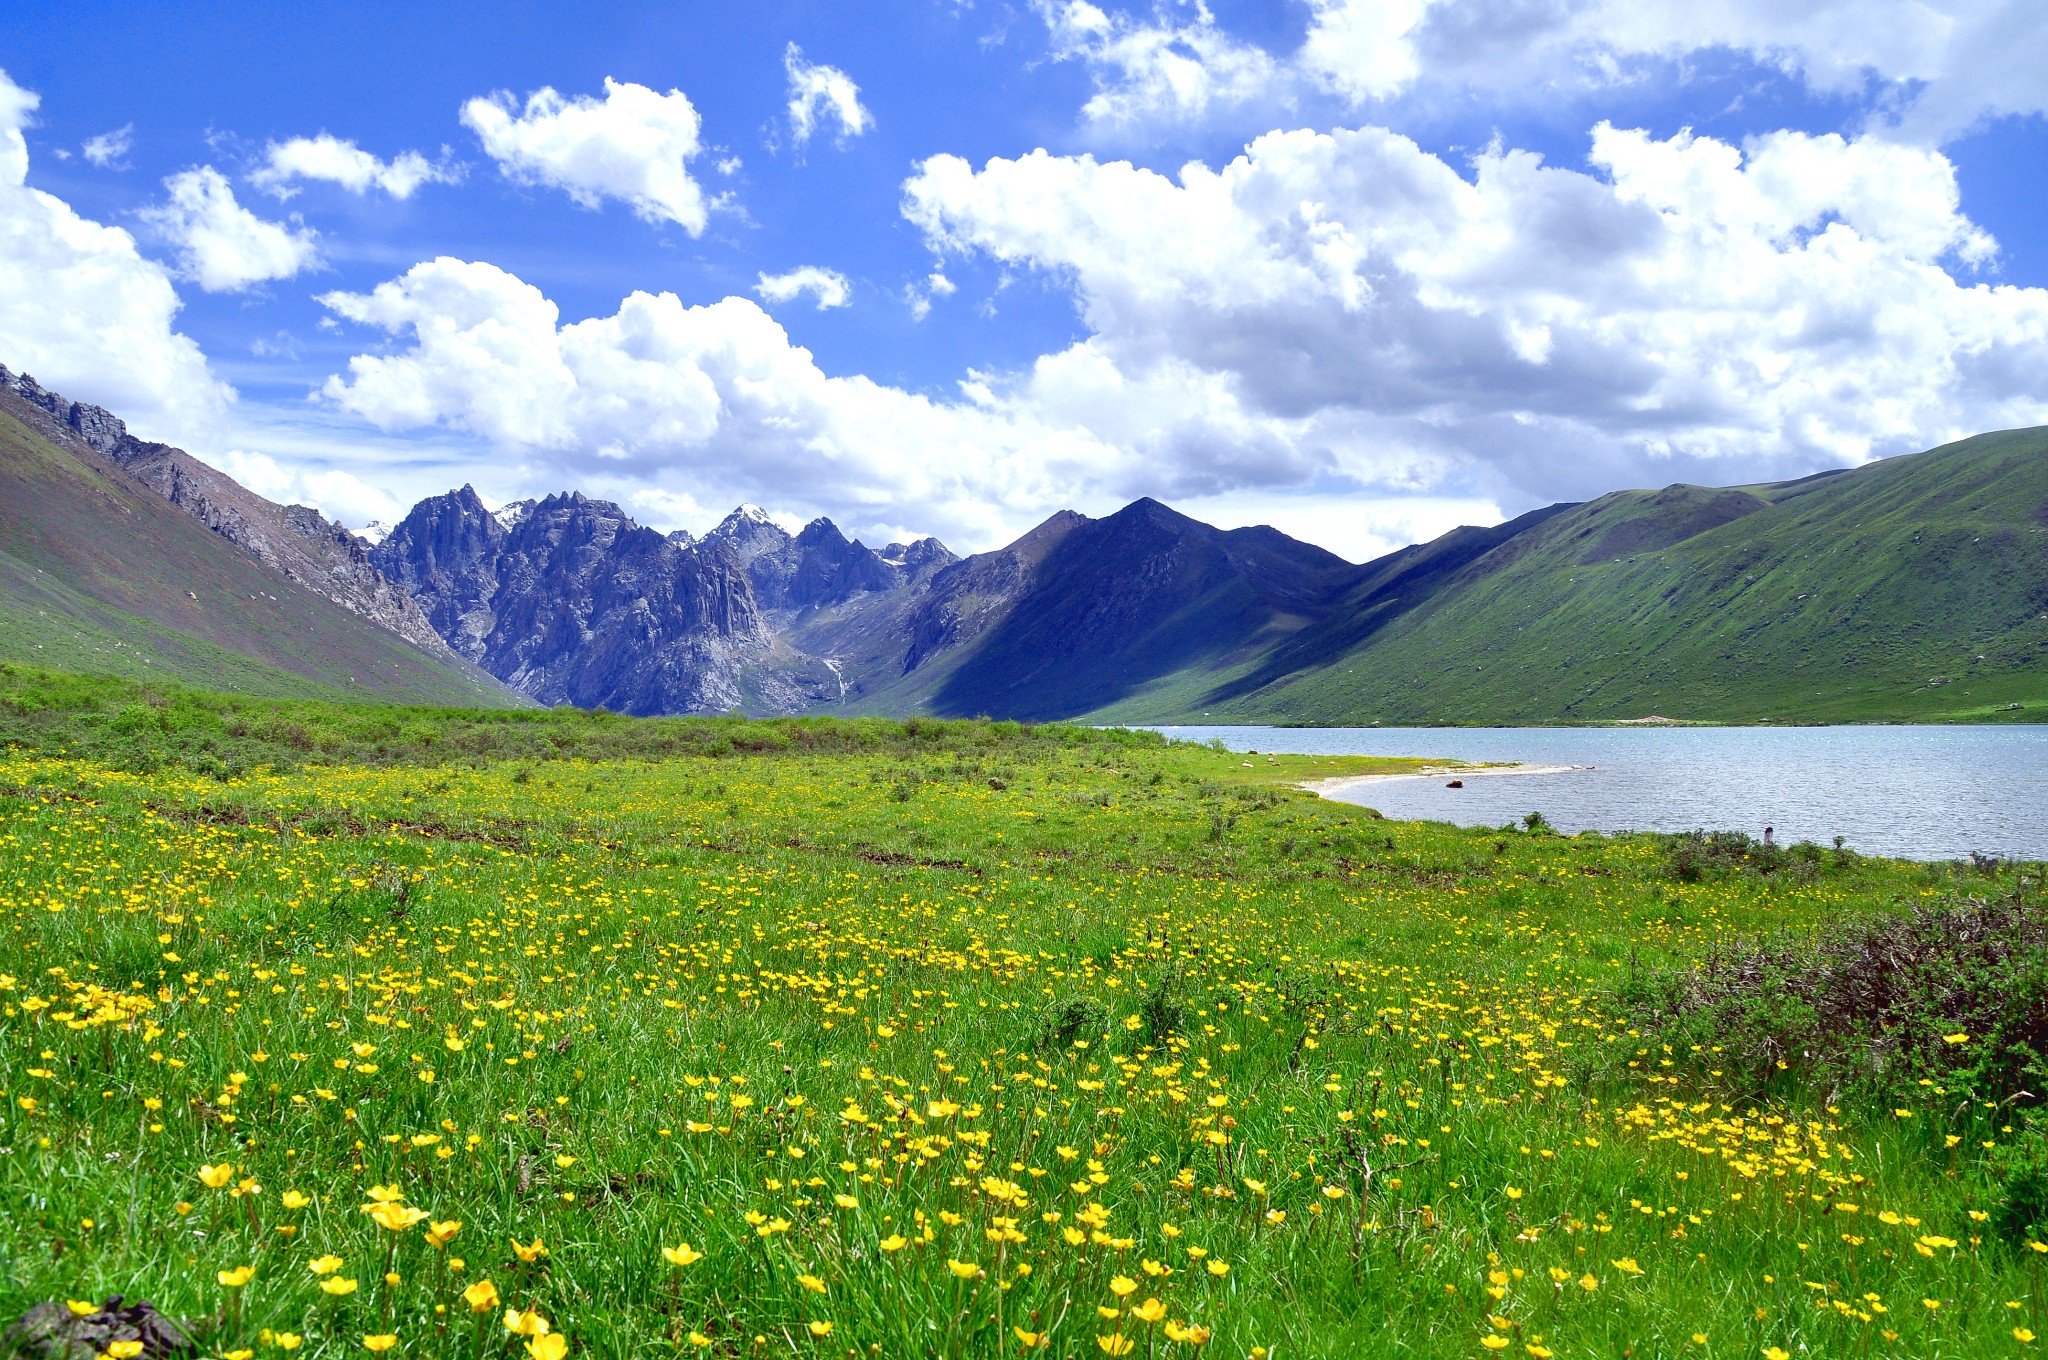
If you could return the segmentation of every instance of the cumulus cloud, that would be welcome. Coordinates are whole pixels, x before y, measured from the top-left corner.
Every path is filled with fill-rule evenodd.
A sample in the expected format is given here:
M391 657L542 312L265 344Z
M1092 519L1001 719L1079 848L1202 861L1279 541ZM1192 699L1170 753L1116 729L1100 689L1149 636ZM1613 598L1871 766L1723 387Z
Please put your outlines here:
M81 146L81 153L88 162L98 167L121 169L126 168L125 159L133 144L133 123L89 138Z
M342 468L281 462L269 454L230 448L213 460L220 470L264 497L280 503L310 505L346 525L363 525L375 521L394 524L409 507L389 492Z
M808 62L794 41L785 50L784 63L789 85L788 113L793 139L800 147L828 121L837 123L839 140L862 134L873 125L872 114L860 103L858 87L842 69Z
M1363 555L1411 527L1631 484L1783 476L1915 448L1976 429L2048 421L2048 292L1971 281L1996 245L1960 211L1952 165L1938 152L1874 139L1777 133L1741 147L1688 134L1666 139L1600 125L1585 169L1552 168L1530 153L1496 149L1457 169L1389 130L1272 133L1220 171L1191 164L1178 177L1047 152L974 166L936 156L907 183L903 210L942 257L972 256L1068 282L1090 335L1015 372L968 374L950 399L826 373L752 300L688 306L671 294L632 293L612 315L567 322L541 290L490 264L438 258L368 292L327 294L330 312L382 336L323 387L328 403L389 431L459 430L563 483L658 488L682 482L703 505L766 499L794 510L887 520L916 505L927 529L981 547L1064 503L1099 512L1141 493L1315 529L1323 542ZM1313 509L1343 501L1349 519Z
M1867 139L1776 132L1743 148L1687 134L1664 140L1602 125L1592 135L1591 173L1545 166L1533 154L1497 149L1475 159L1470 178L1388 129L1267 134L1220 172L1190 164L1177 180L1122 164L1040 153L975 168L952 156L928 160L906 186L905 211L941 252L976 254L1070 280L1092 337L1035 367L1029 393L1038 414L1151 447L1183 485L1283 485L1317 477L1550 498L1634 480L1798 471L1919 447L1940 437L2048 417L2048 292L1961 281L1996 246L1960 212L1953 166L1937 152ZM1158 414L1162 391L1182 404L1177 430ZM1149 420L1150 436L1117 428L1132 417Z
M1083 61L1096 73L1098 91L1083 107L1084 120L1099 127L1126 130L1164 123L1198 120L1218 107L1242 105L1272 96L1281 84L1282 65L1257 46L1236 41L1218 27L1206 4L1158 6L1149 20L1107 12L1089 0L1035 0L1034 6L1047 26L1054 59Z
M1133 466L1126 452L1084 430L1047 424L1014 395L972 384L959 400L938 400L857 377L828 376L757 303L741 298L688 307L672 294L632 293L613 315L564 324L554 303L533 286L490 264L443 258L423 263L367 293L331 293L320 299L339 316L402 340L388 352L359 354L322 389L328 400L386 430L456 428L513 453L559 484L689 485L696 500L713 506L763 499L787 510L862 518L916 505L927 529L979 547L1001 540L1062 503L1100 504Z
M0 72L0 324L1 362L34 375L49 388L114 409L142 434L160 438L188 438L218 421L234 393L211 373L198 345L174 328L180 301L164 267L141 256L130 233L82 218L59 198L25 186L30 161L24 135L39 99Z
M423 184L455 182L461 178L461 167L450 162L445 153L441 162L433 162L417 151L405 151L385 162L352 142L323 132L315 137L296 137L267 145L264 163L250 175L251 182L281 198L290 196L295 180L314 180L334 183L359 196L374 188L400 200L408 198Z
M1772 0L1435 0L1309 0L1309 22L1300 48L1279 57L1228 36L1204 9L1161 1L1148 16L1109 15L1087 0L1037 0L1055 56L1086 60L1099 88L1083 112L1092 124L1198 119L1217 107L1320 90L1359 105L1429 85L1517 94L1544 89L1598 86L1634 77L1633 62L1677 59L1708 50L1728 50L1801 78L1814 90L1865 97L1875 114L1909 136L1939 142L1990 116L2048 113L2048 83L2038 78L2039 54L2048 42L2048 9L2030 0L1820 0L1794 5Z
M677 89L661 95L646 86L606 78L604 99L585 96L568 100L549 87L529 95L522 106L506 91L465 102L460 115L507 177L517 182L559 188L580 206L596 209L606 198L626 202L643 221L676 223L692 236L702 235L707 223L707 201L687 165L702 151L700 117L689 99Z
M172 243L180 258L180 272L210 292L239 291L264 282L288 278L319 263L316 233L312 229L269 221L256 216L238 203L226 177L209 165L181 172L163 181L170 197L165 203L142 210L139 215Z
M851 286L845 276L836 271L816 266L804 266L780 275L761 273L755 290L757 294L773 304L787 302L805 293L813 295L818 311L846 306L850 299Z

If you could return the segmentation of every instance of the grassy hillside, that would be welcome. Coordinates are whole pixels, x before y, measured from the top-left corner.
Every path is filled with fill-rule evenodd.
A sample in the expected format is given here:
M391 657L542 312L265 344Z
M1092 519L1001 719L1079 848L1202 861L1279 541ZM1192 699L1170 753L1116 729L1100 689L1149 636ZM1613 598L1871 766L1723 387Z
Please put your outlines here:
M2039 1049L2047 910L2037 870L1891 864L1831 850L1387 824L1363 809L1251 783L1240 757L1135 733L983 723L681 722L284 705L311 733L393 723L386 765L200 775L177 753L148 772L38 751L0 751L0 1316L29 1311L106 1346L107 1297L146 1298L193 1330L202 1357L398 1356L534 1360L914 1356L1135 1360L1514 1357L2016 1356L2048 1330L2038 1265L2048 1166L2024 1060ZM545 762L460 751L484 723L570 740ZM38 731L83 745L85 707ZM196 710L264 706L186 696Z
M2048 717L2048 430L1996 433L1850 471L1780 485L1617 493L1559 513L1487 552L1357 641L1323 658L1360 613L1348 610L1290 644L1313 664L1276 677L1269 668L1154 708L1123 706L1115 716L1330 722L1568 722L1649 716L1726 721L1938 720Z
M159 677L252 694L343 697L492 706L518 701L489 677L443 664L375 625L277 576L190 516L98 458L62 447L9 413L22 407L11 399L0 413L0 659L138 678Z

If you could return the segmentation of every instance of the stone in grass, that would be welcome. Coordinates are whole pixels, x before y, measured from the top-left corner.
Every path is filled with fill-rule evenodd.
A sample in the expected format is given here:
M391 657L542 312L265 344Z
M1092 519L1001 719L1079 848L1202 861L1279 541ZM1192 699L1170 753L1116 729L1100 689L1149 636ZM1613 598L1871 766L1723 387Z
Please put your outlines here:
M140 1344L132 1354L140 1360L148 1360L189 1355L197 1348L182 1326L146 1301L128 1304L121 1295L113 1295L94 1312L81 1317L61 1301L44 1301L35 1305L12 1326L0 1342L0 1356L12 1360L90 1360L113 1351L115 1343Z

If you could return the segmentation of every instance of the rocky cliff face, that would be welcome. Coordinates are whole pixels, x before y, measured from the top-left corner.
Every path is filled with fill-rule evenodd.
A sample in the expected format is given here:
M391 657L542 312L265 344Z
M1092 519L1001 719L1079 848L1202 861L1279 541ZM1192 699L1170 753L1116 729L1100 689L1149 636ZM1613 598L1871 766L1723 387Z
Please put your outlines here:
M902 670L909 674L938 654L962 647L1005 618L1032 584L1042 559L1070 533L1090 521L1074 511L1059 511L1009 546L962 560L947 562L931 576L930 583L907 616Z
M498 588L500 554L509 535L501 520L488 511L472 487L420 501L370 552L371 561L389 578L403 586L419 602L432 626L461 657L480 663L495 621L491 606Z
M800 611L841 604L863 592L891 591L906 583L906 570L855 541L849 541L829 519L816 519L793 537L774 523L756 506L741 506L705 537L705 542L725 545L747 572L760 605L765 611Z
M874 552L821 518L792 536L757 507L741 506L700 541L681 531L664 535L636 524L616 505L571 493L490 510L468 486L421 502L371 553L374 564L418 598L432 624L460 655L535 699L637 713L793 712L859 697L870 671L898 674L904 655L903 611L934 575L957 559L935 538Z
M510 529L468 487L421 502L375 551L379 565L415 592L456 650L508 684L544 703L606 708L631 714L794 711L815 702L820 684L799 658L788 657L762 615L744 564L724 540L692 545L635 524L617 505L573 493L548 497L512 516Z
M70 400L41 387L30 375L14 373L0 364L0 385L60 423L96 452L287 579L384 628L437 657L450 658L449 646L411 597L375 568L362 541L311 507L277 505L182 450L167 445L142 441L129 434L123 422L103 408Z

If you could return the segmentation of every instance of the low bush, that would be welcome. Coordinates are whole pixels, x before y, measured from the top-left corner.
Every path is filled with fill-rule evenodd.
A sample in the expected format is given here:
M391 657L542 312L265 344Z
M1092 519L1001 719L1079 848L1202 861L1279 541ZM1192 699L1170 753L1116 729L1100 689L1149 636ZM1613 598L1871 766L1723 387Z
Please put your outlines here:
M1655 1060L1707 1072L1732 1089L1756 1095L1793 1087L1877 1095L1921 1079L1935 1080L1976 1101L2032 1105L2048 1085L2048 910L2015 897L1993 902L1977 900L1847 920L1811 936L1710 955L1695 967L1633 975L1623 989L1623 1001Z
M1741 831L1694 832L1662 836L1668 875L1681 882L1696 882L1728 874L1783 875L1805 882L1816 877L1823 868L1845 863L1846 852L1839 847L1832 853L1810 842L1800 842L1788 847L1760 841ZM1544 828L1539 820L1528 827L1532 832Z

